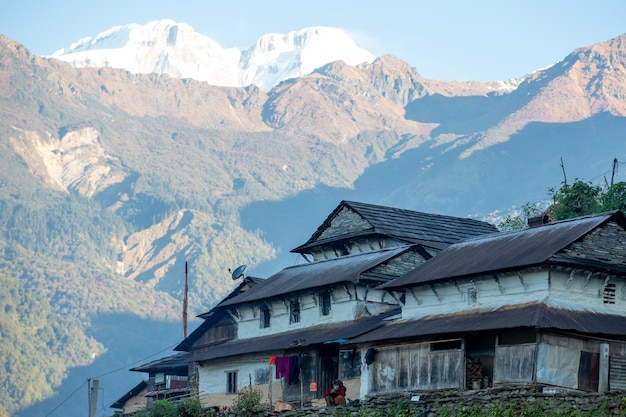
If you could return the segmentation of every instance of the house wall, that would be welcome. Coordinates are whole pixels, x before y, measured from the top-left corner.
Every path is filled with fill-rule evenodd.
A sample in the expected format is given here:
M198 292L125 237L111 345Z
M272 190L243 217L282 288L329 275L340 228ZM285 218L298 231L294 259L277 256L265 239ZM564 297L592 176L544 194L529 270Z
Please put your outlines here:
M549 268L527 270L516 273L505 273L489 276L476 277L469 279L442 282L406 289L406 301L402 311L402 318L416 318L436 314L447 314L481 308L492 308L543 300L550 297L553 302L561 302L571 306L590 307L595 311L612 314L626 315L626 280L621 277L555 267ZM615 293L614 302L606 303L603 289L608 284L615 284ZM470 290L475 291L475 300L470 297Z
M592 308L596 311L611 314L626 315L626 280L622 277L613 276L580 270L553 269L551 272L551 283L550 294L553 299L581 305ZM605 300L605 289L608 284L614 284L615 288L614 297L613 301Z
M251 385L255 388L262 390L262 403L269 403L270 379L271 383L272 401L282 401L282 382L275 377L275 366L268 363L270 354L265 352L261 355L250 355L224 360L206 362L198 364L198 379L199 397L204 407L230 407L236 398L236 394L227 394L227 373L236 371L238 390ZM282 352L275 352L276 356Z
M570 245L561 252L569 256L584 259L596 259L619 265L623 265L623 261L626 257L626 245L624 245L625 230L615 222L609 222L602 227L595 230L588 234L583 240L575 242Z
M300 323L290 323L290 299L279 300L268 302L271 314L270 324L269 328L260 328L260 305L245 305L238 308L239 317L238 330L238 338L243 339L269 335L282 332L307 328L323 324L330 324L353 320L364 315L375 315L386 309L391 305L396 305L397 301L386 292L369 288L362 284L356 285L349 284L345 286L337 286L332 289L331 302L331 311L329 315L325 316L321 314L319 299L317 293L304 294L299 297L300 307Z
M135 396L131 398L126 401L123 407L123 414L131 414L138 411L143 410L147 408L147 397L145 396L147 392L147 386Z
M495 351L493 381L494 384L503 383L532 383L534 379L537 345L536 343L522 343L524 344L501 346L499 345L495 347Z
M498 274L497 276L484 276L467 279L441 282L407 289L405 304L402 309L402 319L417 318L437 314L448 314L480 308L496 308L504 305L519 304L544 299L549 293L549 287L548 272L543 270L530 270L522 273L521 276L515 273ZM475 292L475 299L470 297L470 290Z
M360 387L360 398L364 399L367 395L377 395L392 392L412 390L447 389L462 389L464 381L464 353L462 349L437 350L431 350L431 342L387 346L380 346L376 347L377 352L375 361L370 365L362 364ZM365 351L363 345L360 350Z
M322 248L318 248L311 252L314 261L318 261L328 259L332 259L349 254L363 253L406 244L406 242L393 238L380 236L376 238L361 239L353 240L344 244L338 245L329 245ZM350 209L344 207L331 221L330 226L323 231L318 238L319 240L336 238L372 228L371 224L362 218L361 216Z

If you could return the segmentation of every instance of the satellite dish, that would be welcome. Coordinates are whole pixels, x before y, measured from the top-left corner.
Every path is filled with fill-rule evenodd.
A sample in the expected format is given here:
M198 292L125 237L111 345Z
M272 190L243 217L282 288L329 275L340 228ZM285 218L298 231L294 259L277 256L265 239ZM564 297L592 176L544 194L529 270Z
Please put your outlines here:
M238 267L233 271L232 270L231 276L233 280L236 280L242 277L243 275L244 270L246 269L246 265L241 265Z

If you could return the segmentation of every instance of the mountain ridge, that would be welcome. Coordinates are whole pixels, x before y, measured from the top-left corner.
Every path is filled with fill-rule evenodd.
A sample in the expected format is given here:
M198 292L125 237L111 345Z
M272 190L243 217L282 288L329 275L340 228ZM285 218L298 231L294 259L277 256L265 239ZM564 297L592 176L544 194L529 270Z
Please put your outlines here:
M175 324L180 313L184 263L190 265L190 306L197 314L205 311L234 285L226 269L245 263L253 275L268 275L287 264L288 250L305 241L316 222L343 198L423 211L462 216L536 200L534 192L560 183L559 156L567 162L569 177L589 178L626 152L624 113L626 74L623 63L624 37L576 50L563 61L510 84L427 80L408 64L389 54L355 67L339 61L328 63L301 77L286 80L267 91L254 86L242 88L213 86L206 82L154 74L143 75L115 68L75 68L56 59L33 56L24 46L0 35L0 262L0 277L12 292L0 294L0 307L10 312L1 329L11 329L3 360L28 378L1 380L0 402L22 417L38 414L28 406L42 401L59 387L67 369L85 366L102 355L115 334L108 330L92 338L89 328L105 314L158 318ZM41 305L44 309L34 331L17 326L20 307L14 301L16 291L23 291L23 305ZM35 356L42 339L47 343L48 368ZM124 375L101 383L125 391ZM30 381L46 381L35 394L23 395ZM30 364L12 351L21 344L33 359ZM145 346L128 339L128 346L144 357Z
M343 60L352 65L373 60L374 56L364 49L358 47L345 31L336 28L317 26L282 34L267 34L262 36L251 46L243 50L235 48L223 48L215 41L196 32L191 26L168 19L150 21L146 25L132 24L114 27L95 36L82 39L65 48L56 51L50 57L65 61L76 67L110 67L123 68L132 73L150 73L167 74L176 78L190 78L220 86L239 87L254 85L267 90L284 80L304 75L329 62Z

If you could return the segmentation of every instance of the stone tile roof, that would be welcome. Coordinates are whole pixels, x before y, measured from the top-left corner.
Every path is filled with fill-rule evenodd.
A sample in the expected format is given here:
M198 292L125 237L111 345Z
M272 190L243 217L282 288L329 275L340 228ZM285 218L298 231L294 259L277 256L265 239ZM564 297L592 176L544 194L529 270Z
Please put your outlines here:
M431 244L433 247L442 248L450 244L466 238L497 232L497 228L492 224L474 219L427 213L404 209L344 200L339 205L318 228L307 242L291 251L297 253L303 253L312 248L343 238L354 238L359 236L376 235L382 235L392 237L411 243ZM340 235L325 240L322 236L325 230L330 227L332 220L346 208L358 214L370 227L356 231L347 231L344 235Z

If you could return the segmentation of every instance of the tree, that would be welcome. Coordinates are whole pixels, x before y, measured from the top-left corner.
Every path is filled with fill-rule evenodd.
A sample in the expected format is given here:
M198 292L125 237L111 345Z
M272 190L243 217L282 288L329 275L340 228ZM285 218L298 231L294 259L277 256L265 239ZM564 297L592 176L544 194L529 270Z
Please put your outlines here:
M571 185L564 183L559 190L549 189L549 192L553 198L554 204L551 211L552 217L555 221L597 213L602 211L601 199L603 194L602 187L577 179Z
M531 204L530 202L526 202L521 208L521 212L517 212L516 214L508 216L497 225L498 229L502 231L507 231L520 230L528 227L528 219L542 214L542 210L539 204Z
M557 221L602 212L618 210L626 213L626 182L618 182L608 187L604 192L600 186L591 183L576 179L572 185L565 183L556 191L553 187L548 190L553 199L553 204L549 211L553 221ZM522 207L520 212L508 216L498 224L498 230L505 231L520 230L526 228L529 218L542 214L539 203L532 204L527 202Z
M626 182L619 182L610 186L601 196L600 203L601 201L601 211L606 211L619 210L626 213Z

